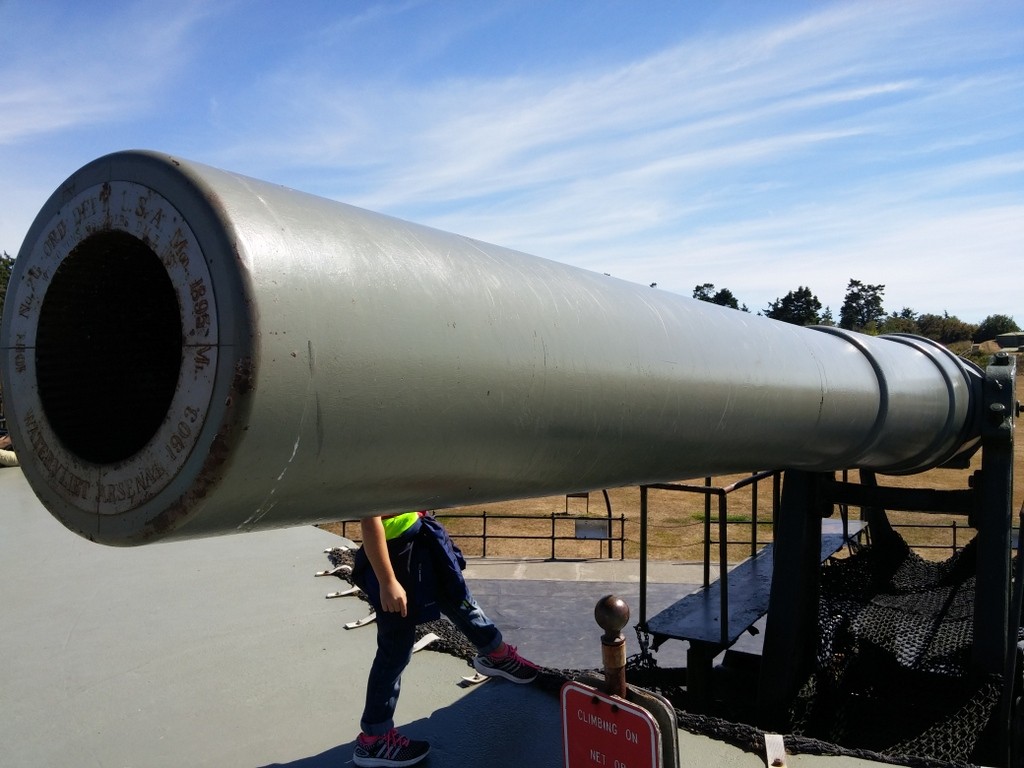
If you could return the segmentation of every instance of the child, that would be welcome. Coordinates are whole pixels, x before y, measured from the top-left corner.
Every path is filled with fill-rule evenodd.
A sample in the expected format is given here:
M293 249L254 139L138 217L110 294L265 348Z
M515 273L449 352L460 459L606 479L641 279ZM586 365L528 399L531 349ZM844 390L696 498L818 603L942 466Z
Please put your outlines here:
M354 582L364 590L376 611L378 648L367 681L366 700L353 759L356 766L407 766L420 762L430 751L429 743L402 737L394 727L393 718L400 690L401 675L410 660L417 624L436 619L443 612L479 650L472 664L483 675L502 677L516 683L530 683L537 677L537 666L519 656L515 648L504 643L500 632L474 600L463 577L465 559L444 528L425 510L382 517L366 517L361 522L363 546L357 553L352 576Z

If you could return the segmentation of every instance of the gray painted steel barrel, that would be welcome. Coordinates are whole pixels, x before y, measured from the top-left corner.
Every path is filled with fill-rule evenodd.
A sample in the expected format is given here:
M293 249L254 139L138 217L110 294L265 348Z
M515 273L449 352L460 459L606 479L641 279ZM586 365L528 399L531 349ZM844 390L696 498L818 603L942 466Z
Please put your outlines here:
M97 159L71 176L42 207L16 259L0 336L6 416L27 477L47 508L69 528L93 540L120 545L337 520L414 508L433 508L768 468L922 470L944 461L976 437L980 372L931 342L909 337L873 337L796 327L641 286L157 153L124 152Z

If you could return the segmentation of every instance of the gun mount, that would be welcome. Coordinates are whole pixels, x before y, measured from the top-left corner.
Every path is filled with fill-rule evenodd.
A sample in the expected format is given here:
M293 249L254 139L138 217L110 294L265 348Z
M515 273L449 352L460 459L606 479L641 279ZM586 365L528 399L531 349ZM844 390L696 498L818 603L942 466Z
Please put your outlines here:
M980 610L975 629L990 667L1012 655L1006 622L1009 590L1009 490L1012 480L1013 379L983 371L926 339L902 335L872 337L830 328L802 328L680 297L180 159L148 152L121 152L98 159L73 174L46 202L26 236L12 274L0 335L6 415L27 479L44 504L67 528L98 543L126 545L333 521L420 507L436 508L777 467L786 469L792 512L780 525L781 550L807 563L820 503L808 478L852 468L881 473L919 473L983 446L996 463L979 492L993 504L985 557L994 564L978 580L1003 598ZM802 567L772 585L772 609L806 639L809 570ZM771 687L788 695L797 672L783 670Z

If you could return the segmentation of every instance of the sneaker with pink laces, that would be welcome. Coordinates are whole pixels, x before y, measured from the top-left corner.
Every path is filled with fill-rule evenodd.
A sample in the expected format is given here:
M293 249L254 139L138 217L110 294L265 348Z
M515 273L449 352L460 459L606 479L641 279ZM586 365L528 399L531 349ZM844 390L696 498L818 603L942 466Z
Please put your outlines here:
M414 765L424 759L431 750L427 741L412 740L400 734L396 729L392 728L386 735L375 737L369 737L363 734L359 735L353 755L353 763L362 768L388 768Z
M476 671L485 676L500 677L515 683L524 684L532 682L538 676L538 666L518 655L516 647L507 644L504 655L479 655L473 658L473 664Z

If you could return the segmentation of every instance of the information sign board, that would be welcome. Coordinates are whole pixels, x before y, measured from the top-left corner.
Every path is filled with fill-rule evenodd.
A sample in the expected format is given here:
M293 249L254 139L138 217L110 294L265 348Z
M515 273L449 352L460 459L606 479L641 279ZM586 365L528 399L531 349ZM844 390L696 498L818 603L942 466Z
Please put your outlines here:
M566 682L561 689L563 739L566 768L662 768L661 736L659 727L653 716L645 709L618 697L611 696L595 688L576 682Z
M575 521L575 538L580 539L607 539L611 538L610 524L607 519L589 518L577 518Z

